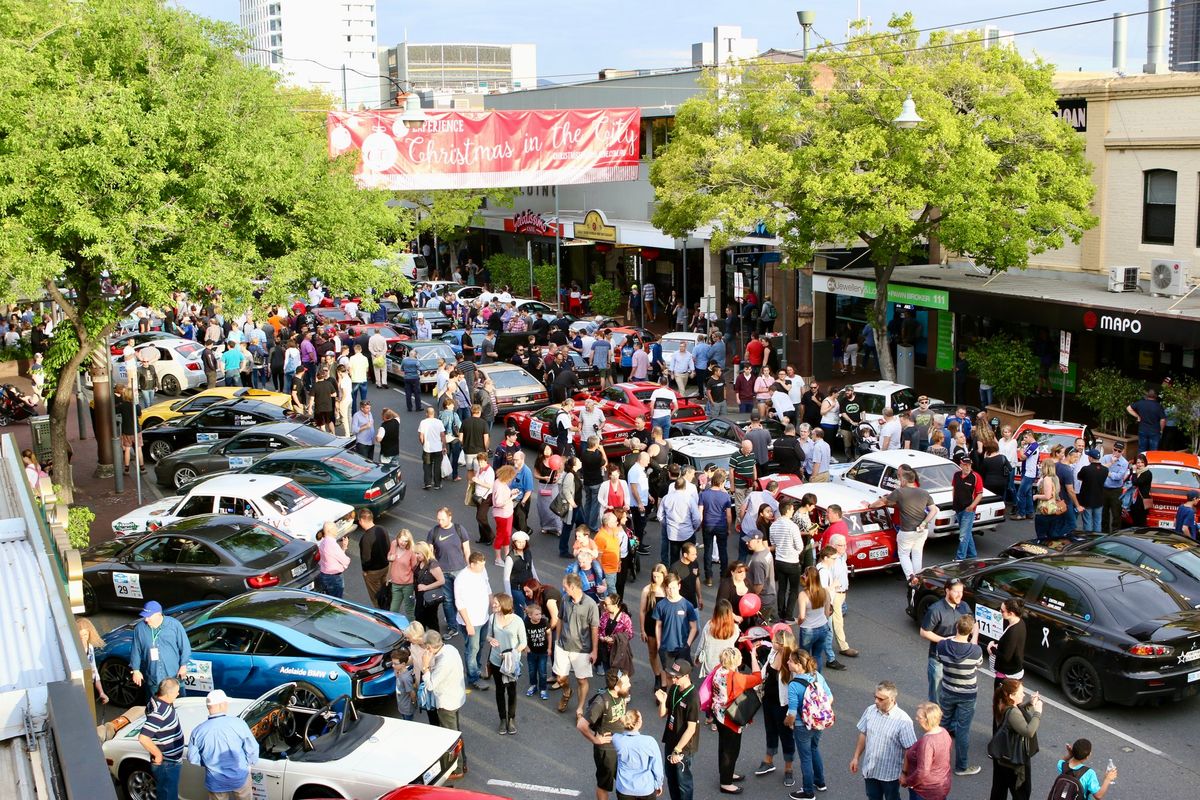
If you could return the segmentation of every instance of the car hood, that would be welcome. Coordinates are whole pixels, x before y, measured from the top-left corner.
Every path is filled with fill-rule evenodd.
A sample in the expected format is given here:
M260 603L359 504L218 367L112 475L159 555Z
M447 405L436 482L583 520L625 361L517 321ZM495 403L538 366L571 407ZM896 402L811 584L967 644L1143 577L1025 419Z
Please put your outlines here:
M954 577L962 577L972 574L985 567L992 565L1011 561L1011 559L1002 557L990 558L968 559L962 561L950 562L925 569L922 574L947 580Z

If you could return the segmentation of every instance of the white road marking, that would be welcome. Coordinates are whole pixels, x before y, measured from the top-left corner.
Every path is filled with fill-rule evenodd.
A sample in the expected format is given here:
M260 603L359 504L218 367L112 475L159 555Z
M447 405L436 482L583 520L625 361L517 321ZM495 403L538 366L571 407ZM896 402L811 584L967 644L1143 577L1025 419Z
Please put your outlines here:
M506 788L517 789L554 795L573 797L579 796L580 792L576 790L517 782L497 779L489 779L487 782L489 786L496 786Z

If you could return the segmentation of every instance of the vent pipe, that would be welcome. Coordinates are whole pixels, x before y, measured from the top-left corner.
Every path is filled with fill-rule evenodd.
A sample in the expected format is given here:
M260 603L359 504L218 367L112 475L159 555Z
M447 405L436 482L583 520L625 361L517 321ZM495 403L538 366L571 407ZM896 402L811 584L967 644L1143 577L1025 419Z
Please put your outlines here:
M1125 74L1127 69L1126 55L1127 49L1128 19L1123 12L1113 13L1113 36L1112 69L1119 74Z
M1168 72L1169 68L1167 60L1168 0L1149 0L1147 20L1147 62L1143 67L1143 72L1147 74L1158 74Z

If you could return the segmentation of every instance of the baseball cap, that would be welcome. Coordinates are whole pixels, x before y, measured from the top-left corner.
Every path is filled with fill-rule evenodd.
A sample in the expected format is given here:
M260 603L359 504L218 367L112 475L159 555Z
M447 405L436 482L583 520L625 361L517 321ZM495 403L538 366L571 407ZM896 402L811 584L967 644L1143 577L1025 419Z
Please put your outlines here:
M518 434L518 430L514 428L507 428L505 432L505 436L515 436Z
M1099 459L1101 456L1100 452L1094 448L1090 448L1085 451L1085 453L1088 457L1094 459Z
M228 696L223 690L217 689L208 693L206 697L206 705L210 707L220 705L228 702Z
M761 531L756 530L746 536L747 540L763 540L765 537Z
M946 584L946 589L954 586L960 586L964 584L961 579L957 577L951 577Z
M687 660L676 660L665 668L667 676L675 678L690 675L692 668L691 662Z
M1113 444L1114 450L1122 451L1126 449L1125 443L1118 441Z
M151 600L145 603L139 616L143 619L145 619L155 614L162 613L163 609L160 602Z
M963 453L959 455L956 460L959 464L966 463L972 463L972 457L968 454Z
M1192 501L1200 498L1200 491L1195 490L1191 490L1187 493L1186 497L1188 501Z

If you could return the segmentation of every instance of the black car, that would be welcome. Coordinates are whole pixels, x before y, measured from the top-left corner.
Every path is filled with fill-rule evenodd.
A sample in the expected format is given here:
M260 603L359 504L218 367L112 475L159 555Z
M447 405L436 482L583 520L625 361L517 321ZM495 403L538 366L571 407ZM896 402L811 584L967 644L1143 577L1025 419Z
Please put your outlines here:
M147 599L156 599L165 606L200 599L226 599L250 590L272 587L306 587L314 581L318 571L317 545L294 538L263 522L242 516L209 514L186 518L140 536L121 538L90 547L83 552L83 590L86 614L102 608L141 608Z
M332 446L348 448L354 445L354 437L339 437L302 423L292 422L262 423L241 432L226 440L189 446L175 451L158 461L154 468L158 485L178 490L200 477L227 470L247 467L265 455L287 448Z
M738 444L745 438L745 433L750 427L749 421L740 421L725 417L718 417L695 423L672 423L672 435L703 435L726 440ZM773 418L768 417L762 420L762 425L774 439L783 435L783 425Z
M1137 528L1104 535L1076 531L1071 537L1039 543L1035 540L1017 542L1001 554L1013 558L1047 555L1059 552L1101 554L1132 565L1167 584L1194 607L1200 608L1200 545L1191 539L1172 531L1153 528Z
M398 332L416 338L416 321L418 313L430 326L432 335L435 339L455 326L452 320L435 309L423 308L419 309L401 309L393 316L389 316L389 321Z
M998 611L1002 600L1020 596L1028 613L1025 667L1058 683L1072 705L1092 709L1108 702L1125 705L1190 697L1200 692L1200 613L1170 587L1130 563L1101 554L1066 553L1015 560L1001 559L966 560L923 570L908 613L920 622L930 607L944 595L945 584L955 576L964 583L964 600L976 608L976 617L981 620L981 639L994 639L998 634Z
M275 404L253 399L236 399L214 404L193 415L168 421L146 430L142 434L148 458L153 462L158 462L181 448L195 444L209 444L231 437L240 432L261 423L287 421L308 422L309 416L281 408Z
M338 447L308 447L285 450L267 455L242 471L248 474L282 476L288 477L320 497L345 503L360 508L369 508L377 518L402 501L406 493L406 485L397 464L381 465Z

